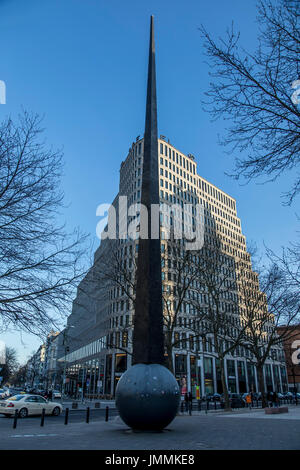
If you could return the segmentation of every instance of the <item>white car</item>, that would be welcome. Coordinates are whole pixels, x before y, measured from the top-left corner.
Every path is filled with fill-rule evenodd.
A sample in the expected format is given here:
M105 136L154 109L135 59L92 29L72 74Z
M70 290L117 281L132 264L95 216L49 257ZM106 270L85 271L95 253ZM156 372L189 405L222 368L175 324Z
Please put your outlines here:
M17 409L19 418L24 418L30 415L41 415L43 409L45 409L45 415L50 415L59 416L63 409L62 405L60 403L52 402L46 400L42 397L38 395L26 394L20 394L9 398L4 401L0 402L0 414L3 414L8 417L14 415Z
M61 399L62 397L61 392L57 390L53 390L52 393L52 399Z

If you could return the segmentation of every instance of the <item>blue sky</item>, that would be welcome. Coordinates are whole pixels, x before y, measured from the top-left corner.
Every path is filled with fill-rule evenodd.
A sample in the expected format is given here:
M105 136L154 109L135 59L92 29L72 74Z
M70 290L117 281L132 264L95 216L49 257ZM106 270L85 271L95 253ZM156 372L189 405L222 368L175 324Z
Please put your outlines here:
M255 0L244 2L233 0L208 2L203 0L73 0L0 0L0 79L5 81L7 89L7 104L0 106L0 120L9 115L15 117L23 108L44 116L45 135L48 143L55 148L63 148L65 164L62 185L68 207L64 214L69 228L77 226L90 233L97 243L95 232L97 222L96 208L99 203L111 202L118 190L119 167L136 135L143 134L145 107L147 62L150 14L154 14L157 57L158 132L168 137L173 145L185 153L194 153L201 175L237 199L237 210L242 222L242 229L248 240L254 240L261 249L265 243L276 251L296 238L297 221L295 213L299 207L299 199L290 207L283 207L280 193L289 187L293 175L288 174L274 183L241 185L224 174L232 169L233 156L227 156L217 142L225 127L222 121L212 122L200 105L210 81L198 27L202 24L215 36L223 35L232 20L241 32L241 42L248 50L255 46L257 35ZM2 336L7 344L17 348L20 360L24 360L41 343L32 336L24 335L22 345L19 333L11 333ZM298 77L291 77L290 82Z

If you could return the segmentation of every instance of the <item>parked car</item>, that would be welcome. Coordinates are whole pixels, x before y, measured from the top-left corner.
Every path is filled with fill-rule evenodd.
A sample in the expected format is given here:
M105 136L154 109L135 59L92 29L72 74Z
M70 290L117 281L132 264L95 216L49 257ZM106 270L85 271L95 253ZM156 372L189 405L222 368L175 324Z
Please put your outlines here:
M217 393L213 393L215 394L207 394L205 398L206 401L220 401L221 397L221 395Z
M295 397L295 394L291 392L287 392L283 394L283 398L287 399L291 399Z
M63 409L62 405L60 403L48 401L39 395L20 394L12 397L0 403L0 413L7 417L14 415L17 409L19 418L24 418L30 415L41 415L44 408L45 410L45 414L50 415L59 416Z
M244 408L246 404L244 399L243 401L243 399L241 394L233 393L229 393L229 399L230 407L233 408ZM224 405L224 396L222 393L221 402L221 406L223 409Z
M61 392L57 390L53 390L52 393L52 399L61 399L62 397Z

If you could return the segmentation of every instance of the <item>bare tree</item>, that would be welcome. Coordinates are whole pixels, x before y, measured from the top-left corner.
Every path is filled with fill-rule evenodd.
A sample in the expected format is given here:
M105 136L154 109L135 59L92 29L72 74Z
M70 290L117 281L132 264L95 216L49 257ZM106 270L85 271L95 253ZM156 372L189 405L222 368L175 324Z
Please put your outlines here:
M296 88L299 84L300 74L299 56L300 50L300 34L299 23L300 3L287 0L279 0L275 3L270 0L259 0L257 20L260 30L256 52L250 52L243 49L239 42L240 34L234 31L233 26L227 32L227 36L216 42L203 26L200 29L210 66L213 80L207 93L208 99L205 103L205 107L214 118L222 118L230 122L230 126L225 137L220 142L224 145L228 145L235 154L240 150L242 157L236 158L234 178L244 177L247 181L263 175L272 181L284 172L299 167L300 158L300 111ZM300 190L300 178L298 174L293 185L285 194L285 200L289 205Z
M77 231L71 234L67 233L62 225L58 222L59 212L62 208L63 195L59 188L62 165L62 153L48 149L41 139L40 117L24 113L16 124L9 118L0 125L0 331L10 327L22 329L35 334L46 334L55 324L54 318L57 314L60 318L67 313L76 286L83 274L82 257L84 253L84 242L86 238Z
M18 386L24 386L25 382L26 383L28 371L27 364L20 366L19 367L12 376L11 376L9 381L11 385Z
M10 380L11 378L16 372L19 366L19 364L17 358L17 351L12 347L6 347L6 351L5 364L2 365L1 368L0 374L2 378L2 383L4 384Z
M240 322L238 303L238 291L236 279L237 262L233 257L226 254L222 247L222 243L217 235L211 235L207 239L206 243L197 255L198 271L198 280L195 287L197 293L194 297L192 303L194 310L194 327L196 336L205 341L211 341L220 369L222 388L224 396L224 403L225 409L230 410L230 403L225 371L225 359L229 354L233 354L236 349L241 343L245 329L245 325Z
M283 360L280 356L283 343L297 334L296 328L299 323L300 305L299 291L292 290L287 282L284 274L277 265L272 264L260 272L259 277L260 282L258 287L258 279L250 279L243 275L239 275L239 298L241 319L246 326L245 336L242 342L243 346L249 351L254 360L256 366L260 391L261 391L263 406L267 406L265 391L263 368L268 358L269 359Z

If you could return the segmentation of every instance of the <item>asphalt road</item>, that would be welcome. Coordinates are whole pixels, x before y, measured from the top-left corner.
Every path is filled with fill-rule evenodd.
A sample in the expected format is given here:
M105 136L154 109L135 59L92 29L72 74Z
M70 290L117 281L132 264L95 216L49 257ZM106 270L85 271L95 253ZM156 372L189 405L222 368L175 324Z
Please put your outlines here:
M32 417L20 420L15 430L12 426L13 419L0 418L0 450L35 450L40 449L57 450L61 449L80 450L112 449L123 450L153 449L212 450L300 450L300 407L290 407L289 413L280 415L266 415L263 410L243 411L235 411L231 413L217 412L194 414L190 416L186 414L177 416L167 429L160 433L140 432L132 432L119 418L116 411L112 409L109 421L105 423L105 410L91 410L91 419L89 425L85 421L85 411L70 411L70 425L64 426L64 417L46 417L44 427L40 427L40 417Z

